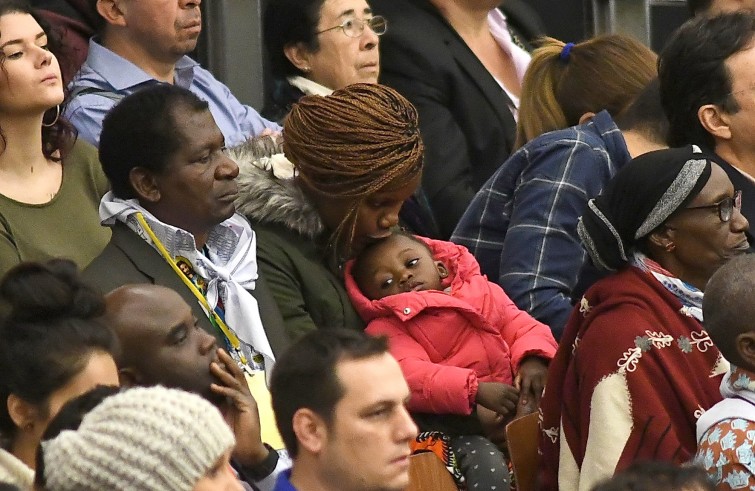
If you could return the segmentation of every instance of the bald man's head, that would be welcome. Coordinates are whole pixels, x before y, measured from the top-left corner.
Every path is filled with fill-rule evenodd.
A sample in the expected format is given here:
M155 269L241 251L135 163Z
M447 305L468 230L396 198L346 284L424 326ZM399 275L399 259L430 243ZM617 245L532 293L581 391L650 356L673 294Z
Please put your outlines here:
M725 358L737 366L751 371L755 371L755 313L755 255L743 255L729 261L713 275L706 286L703 304L703 317L706 330Z
M113 329L121 343L122 351L118 363L123 385L162 385L194 392L213 400L218 399L210 390L210 385L216 381L209 368L211 362L217 359L215 338L198 327L190 306L174 291L163 286L147 284L136 284L119 287L106 295L106 311L103 321Z

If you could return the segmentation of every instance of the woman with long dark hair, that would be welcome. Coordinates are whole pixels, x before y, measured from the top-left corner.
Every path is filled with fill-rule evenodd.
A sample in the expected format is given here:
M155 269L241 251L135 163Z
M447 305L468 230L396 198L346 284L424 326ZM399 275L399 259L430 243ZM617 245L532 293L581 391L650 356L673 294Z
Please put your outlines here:
M28 5L18 0L2 0L0 4L0 276L21 261L46 260L55 257L70 258L83 268L106 246L110 231L100 226L98 212L99 200L109 187L103 174L94 148L76 140L75 130L60 115L64 98L64 91L59 64L51 49L53 40L50 32L44 29Z

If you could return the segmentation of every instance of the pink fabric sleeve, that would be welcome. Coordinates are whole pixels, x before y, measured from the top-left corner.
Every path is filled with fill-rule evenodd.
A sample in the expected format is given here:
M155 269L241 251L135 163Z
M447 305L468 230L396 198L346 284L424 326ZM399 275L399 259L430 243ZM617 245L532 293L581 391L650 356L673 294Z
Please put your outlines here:
M558 345L549 327L530 316L527 312L520 310L499 286L491 283L494 299L502 313L503 321L501 327L501 335L509 346L512 362L512 366L516 372L520 363L526 356L538 356L550 361L555 355Z

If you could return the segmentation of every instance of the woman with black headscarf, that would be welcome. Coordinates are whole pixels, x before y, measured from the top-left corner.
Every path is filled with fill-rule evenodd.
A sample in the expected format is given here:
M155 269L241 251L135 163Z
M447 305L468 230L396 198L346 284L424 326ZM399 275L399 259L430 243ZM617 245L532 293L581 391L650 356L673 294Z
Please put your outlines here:
M616 175L600 196L589 202L588 210L581 218L577 230L596 267L616 272L595 284L575 307L549 371L549 382L542 404L543 417L540 444L542 455L541 489L587 489L637 460L688 461L696 451L695 422L703 412L721 399L718 388L727 365L702 327L702 294L709 277L730 257L746 252L748 223L740 212L741 198L722 169L695 146L650 152L633 160Z

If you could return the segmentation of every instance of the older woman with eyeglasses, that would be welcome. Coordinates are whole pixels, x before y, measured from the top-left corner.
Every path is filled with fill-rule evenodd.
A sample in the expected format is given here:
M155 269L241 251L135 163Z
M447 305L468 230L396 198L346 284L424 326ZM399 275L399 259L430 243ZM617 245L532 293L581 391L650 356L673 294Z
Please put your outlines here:
M274 0L269 3L264 18L264 41L267 49L274 81L271 97L263 112L267 118L281 121L289 111L292 104L305 95L325 95L354 83L377 83L379 68L378 36L386 32L387 22L383 17L374 15L365 0Z
M694 146L650 152L635 159L621 169L598 198L589 201L587 212L579 219L578 232L595 266L616 272L593 285L574 309L549 370L548 386L541 404L543 417L540 443L542 489L590 489L598 482L624 469L635 460L655 460L681 463L690 460L696 452L695 420L720 399L719 384L728 366L703 328L702 306L703 292L710 277L725 261L748 250L748 221L740 212L741 196L720 166Z

